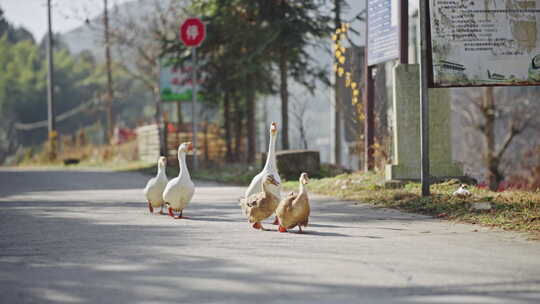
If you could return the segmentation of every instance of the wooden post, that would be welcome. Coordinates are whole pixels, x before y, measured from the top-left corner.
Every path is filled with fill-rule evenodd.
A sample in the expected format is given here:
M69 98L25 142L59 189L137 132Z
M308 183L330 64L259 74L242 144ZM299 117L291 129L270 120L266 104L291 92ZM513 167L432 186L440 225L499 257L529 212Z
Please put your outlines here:
M408 23L408 0L399 0L399 10L400 14L399 23L399 50L400 48L399 60L400 64L408 64L408 30L409 32Z
M373 147L374 143L374 83L373 74L374 66L367 66L367 55L366 57L365 74L365 78L364 111L365 116L364 127L364 153L365 157L364 162L364 171L370 171L374 169L374 151Z
M165 112L163 114L163 131L164 151L164 155L167 159L168 161L169 157L169 153L168 136L168 114L169 113ZM158 124L158 129L159 127L159 122Z

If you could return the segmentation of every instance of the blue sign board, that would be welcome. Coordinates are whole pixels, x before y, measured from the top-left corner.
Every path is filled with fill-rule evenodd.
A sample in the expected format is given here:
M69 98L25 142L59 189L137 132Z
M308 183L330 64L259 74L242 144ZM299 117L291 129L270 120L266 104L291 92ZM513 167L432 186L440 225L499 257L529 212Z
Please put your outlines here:
M398 23L397 1L393 0L368 0L368 23L367 34L368 42L367 49L368 47L367 57L368 65L373 65L398 58L399 54Z

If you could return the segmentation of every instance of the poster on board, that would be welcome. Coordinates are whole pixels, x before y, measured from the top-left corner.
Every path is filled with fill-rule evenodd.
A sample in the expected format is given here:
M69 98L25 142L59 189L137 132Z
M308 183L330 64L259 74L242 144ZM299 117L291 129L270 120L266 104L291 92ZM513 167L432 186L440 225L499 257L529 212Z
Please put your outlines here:
M509 86L530 85L540 85L540 0L485 0L481 1L471 0L429 0L430 8L431 53L433 73L432 87L480 86L488 86L503 85Z
M398 16L398 5L397 0L368 0L368 16L367 20L368 28L367 37L368 41L367 45L368 51L368 56L367 60L369 66L395 59L399 57Z
M191 62L188 62L183 65L178 64L175 58L160 58L160 73L159 77L161 101L167 102L180 101L192 101L192 71Z

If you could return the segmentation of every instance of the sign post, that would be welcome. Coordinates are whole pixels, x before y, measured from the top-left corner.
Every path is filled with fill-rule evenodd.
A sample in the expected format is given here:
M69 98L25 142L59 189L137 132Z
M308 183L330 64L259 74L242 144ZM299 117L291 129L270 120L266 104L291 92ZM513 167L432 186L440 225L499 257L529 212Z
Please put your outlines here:
M419 12L420 32L420 115L420 133L421 177L421 192L422 196L430 196L430 178L429 143L429 114L428 75L428 44L427 7L427 0L420 0Z
M364 108L365 122L364 128L365 164L364 168L366 172L374 168L374 123L375 119L374 110L374 97L375 93L373 73L374 71L374 65L398 58L399 54L398 33L397 3L393 0L368 0L366 47L366 53L364 70L365 78Z
M189 18L184 21L180 27L180 38L184 45L191 48L192 52L192 65L193 63L192 72L192 141L195 148L197 147L197 136L196 119L195 104L197 97L197 65L196 48L204 41L206 34L206 29L204 23L198 18ZM196 151L193 155L193 169L197 169L197 158Z

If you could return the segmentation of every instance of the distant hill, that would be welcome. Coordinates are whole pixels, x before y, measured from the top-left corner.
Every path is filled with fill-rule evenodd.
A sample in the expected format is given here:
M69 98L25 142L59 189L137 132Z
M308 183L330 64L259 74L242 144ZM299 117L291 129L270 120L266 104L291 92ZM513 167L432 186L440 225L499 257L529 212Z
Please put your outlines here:
M65 42L72 54L78 54L85 50L90 50L98 60L103 60L104 56L103 35L103 15L101 14L78 27L68 32L61 35L62 40ZM147 15L156 10L155 1L151 0L135 0L109 7L109 13L111 28L114 26L114 20L120 16L128 16L134 20L142 20ZM159 1L163 7L166 7L171 0Z

